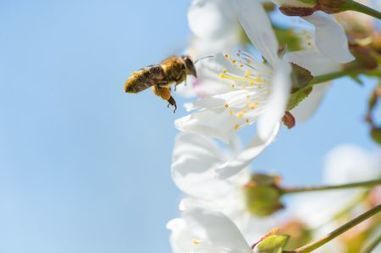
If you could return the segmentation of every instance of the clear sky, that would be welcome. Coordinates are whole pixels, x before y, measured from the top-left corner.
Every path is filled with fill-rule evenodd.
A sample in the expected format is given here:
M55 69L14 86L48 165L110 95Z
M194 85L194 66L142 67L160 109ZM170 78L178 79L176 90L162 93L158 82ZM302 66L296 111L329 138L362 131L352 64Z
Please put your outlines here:
M164 57L181 52L186 45L189 35L186 19L186 8L190 1L134 1L128 0L98 1L94 0L72 1L25 1L3 0L0 4L0 236L0 253L84 253L169 252L168 233L164 227L168 220L178 215L177 206L181 195L172 182L169 171L173 144L177 132L173 124L174 119L186 113L181 107L175 115L166 108L166 104L148 91L138 95L123 94L123 83L132 71L146 65L159 62ZM333 86L316 116L310 121L291 130L284 130L278 139L253 165L254 169L281 172L287 183L304 183L319 182L322 159L328 150L338 144L351 142L372 149L376 148L368 139L367 130L362 121L369 85L365 88L344 79ZM183 101L177 94L179 105Z

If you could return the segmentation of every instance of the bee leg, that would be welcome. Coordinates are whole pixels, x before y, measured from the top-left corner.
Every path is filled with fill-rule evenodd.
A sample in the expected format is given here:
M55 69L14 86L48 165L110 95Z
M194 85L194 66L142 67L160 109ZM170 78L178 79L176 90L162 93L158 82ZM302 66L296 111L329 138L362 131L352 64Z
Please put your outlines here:
M153 91L155 94L156 95L167 101L168 101L169 104L166 106L168 107L171 105L175 107L174 109L174 113L175 112L177 108L176 103L174 99L171 95L171 91L169 87L161 87L157 85L152 87Z
M167 107L171 106L170 105L174 107L174 110L173 112L174 114L177 108L177 106L176 102L172 96L167 100L168 102L168 103Z

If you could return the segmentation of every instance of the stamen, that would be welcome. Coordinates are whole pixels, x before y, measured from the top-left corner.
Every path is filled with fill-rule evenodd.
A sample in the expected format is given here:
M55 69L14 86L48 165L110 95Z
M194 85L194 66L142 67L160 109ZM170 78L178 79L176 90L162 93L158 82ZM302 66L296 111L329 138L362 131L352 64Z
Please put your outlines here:
M258 107L258 103L256 102L252 102L248 104L249 109L253 110L257 108Z
M245 111L243 110L241 111L239 111L236 115L238 119L239 117L239 119L243 118L243 117L245 113Z
M198 245L202 242L200 240L196 239L192 239L192 244L194 245Z
M246 74L245 72L245 76L240 76L232 74L228 72L223 71L220 75L219 73L219 78L224 79L232 80L237 81L245 82L251 84L249 85L254 85L254 84L262 82L262 80L261 78L250 75L246 76ZM248 72L248 73L252 74L249 72Z

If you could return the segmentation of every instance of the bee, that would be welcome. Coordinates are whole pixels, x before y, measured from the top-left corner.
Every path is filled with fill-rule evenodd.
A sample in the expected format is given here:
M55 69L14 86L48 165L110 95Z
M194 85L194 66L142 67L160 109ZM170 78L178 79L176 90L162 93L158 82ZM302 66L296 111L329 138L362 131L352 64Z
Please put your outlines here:
M195 65L189 56L185 55L181 56L172 56L164 60L160 64L154 65L150 65L135 72L133 72L126 82L124 88L125 92L130 93L138 93L150 87L152 87L154 94L160 97L168 102L168 108L170 105L174 107L174 112L176 111L177 107L175 99L171 96L171 85L175 84L175 87L186 80L188 74L197 77Z

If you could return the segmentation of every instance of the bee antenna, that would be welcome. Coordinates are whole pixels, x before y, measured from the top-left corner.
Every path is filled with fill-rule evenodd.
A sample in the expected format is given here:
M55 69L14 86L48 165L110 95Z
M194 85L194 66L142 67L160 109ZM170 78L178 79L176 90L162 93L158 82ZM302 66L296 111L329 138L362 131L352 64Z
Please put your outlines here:
M206 57L202 57L198 59L193 63L196 64L200 61L208 58L214 58L214 56L204 56Z

